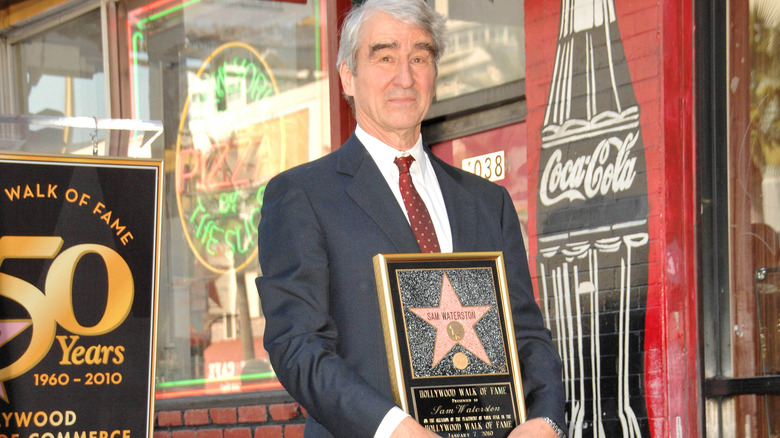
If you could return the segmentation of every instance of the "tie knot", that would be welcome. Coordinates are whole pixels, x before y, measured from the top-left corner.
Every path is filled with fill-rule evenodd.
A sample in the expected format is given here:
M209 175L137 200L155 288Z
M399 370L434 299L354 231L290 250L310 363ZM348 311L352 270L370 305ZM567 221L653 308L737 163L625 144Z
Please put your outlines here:
M401 156L395 158L394 162L399 169L399 173L404 173L408 172L411 165L414 161L414 157L410 155L405 156Z

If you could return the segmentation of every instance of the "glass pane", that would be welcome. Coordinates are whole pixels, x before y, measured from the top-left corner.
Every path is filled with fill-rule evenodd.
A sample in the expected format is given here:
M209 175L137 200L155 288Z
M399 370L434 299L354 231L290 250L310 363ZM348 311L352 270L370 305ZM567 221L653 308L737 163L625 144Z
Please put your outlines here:
M17 83L19 113L46 116L76 116L105 118L107 114L105 103L105 90L100 11L96 9L88 13L18 42L12 46ZM24 151L46 153L92 153L92 132L88 130L58 127L31 126L29 132L22 136L27 139L19 148ZM106 132L100 132L98 137L103 138Z
M759 342L759 375L780 375L780 268L772 268L768 269L762 268L756 272L755 280L756 284L755 288Z
M126 30L131 111L134 118L165 121L164 148L153 155L166 157L166 193L159 306L157 366L157 398L167 398L280 388L262 345L264 319L255 285L259 269L257 259L257 228L265 183L281 170L319 157L329 151L328 85L324 67L320 1L271 2L238 0L160 0L127 4Z
M733 364L735 376L754 376L763 374L760 351L762 338L759 322L778 318L777 312L763 299L773 294L761 293L772 287L774 272L780 265L778 233L780 229L780 59L775 55L780 39L780 0L751 0L749 5L734 6L732 13L733 28L742 30L733 34L731 62L731 91L729 179L731 236L732 317L734 356L741 358Z
M522 1L512 0L491 0L490 2L469 0L428 0L433 3L437 11L448 17L447 25L448 35L447 47L439 65L436 94L438 101L485 89L521 79L525 77L524 34L524 6Z
M777 55L780 44L780 0L752 0L748 2L734 2L730 3L729 80L729 183L731 351L723 368L727 376L742 377L780 375L778 344L780 316L780 276L777 271L780 267L780 123L780 59ZM750 436L778 436L777 397L752 396L736 398L734 406L737 431L750 431Z
M775 438L780 437L780 418L777 414L780 410L780 396L750 395L736 396L734 400L737 407L737 413L735 418L724 418L724 423L721 429L723 433L717 436L756 437L760 437ZM751 409L744 409L749 406Z

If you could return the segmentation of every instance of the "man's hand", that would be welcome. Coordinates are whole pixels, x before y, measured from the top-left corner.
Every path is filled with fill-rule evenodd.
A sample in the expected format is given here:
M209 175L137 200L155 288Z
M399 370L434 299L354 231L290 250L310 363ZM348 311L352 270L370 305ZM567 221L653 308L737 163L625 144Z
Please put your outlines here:
M438 438L438 435L424 428L415 420L411 417L407 417L395 429L390 438Z
M509 434L507 438L521 438L525 437L532 438L557 438L558 436L552 427L546 422L540 418L535 418L527 421L517 427Z

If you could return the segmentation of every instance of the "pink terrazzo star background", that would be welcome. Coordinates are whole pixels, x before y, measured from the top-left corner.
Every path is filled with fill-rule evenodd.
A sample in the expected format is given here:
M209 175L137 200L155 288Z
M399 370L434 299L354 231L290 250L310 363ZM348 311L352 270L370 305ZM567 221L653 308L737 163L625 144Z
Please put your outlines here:
M440 302L438 307L418 308L408 308L412 312L437 329L432 368L436 366L456 345L460 345L469 351L475 356L489 365L491 363L481 341L474 330L474 326L493 306L463 306L452 286L446 273L443 278ZM457 340L452 339L447 331L448 325L454 321L460 322L464 330L463 338ZM444 316L452 313L474 313L474 318L458 319L450 319Z

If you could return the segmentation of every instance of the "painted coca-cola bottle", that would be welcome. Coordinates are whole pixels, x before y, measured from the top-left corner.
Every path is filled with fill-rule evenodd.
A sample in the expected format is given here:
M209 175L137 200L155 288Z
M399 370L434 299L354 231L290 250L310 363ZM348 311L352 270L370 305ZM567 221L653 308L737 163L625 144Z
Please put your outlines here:
M536 259L539 291L544 315L562 357L567 400L567 418L571 436L618 437L649 436L644 390L644 324L647 292L648 228L647 176L638 107L627 65L612 0L562 0L560 27L550 90L542 129L537 208L538 255Z

